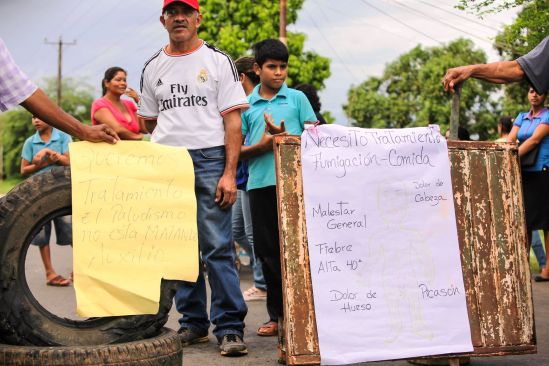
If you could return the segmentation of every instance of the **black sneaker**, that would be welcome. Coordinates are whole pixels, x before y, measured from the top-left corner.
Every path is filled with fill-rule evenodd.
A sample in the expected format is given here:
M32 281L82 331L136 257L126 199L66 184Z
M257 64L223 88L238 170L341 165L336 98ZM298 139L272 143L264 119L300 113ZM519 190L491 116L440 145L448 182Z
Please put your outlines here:
M222 356L226 356L230 357L246 355L248 353L246 345L240 336L233 334L226 334L222 339L220 346L220 352Z
M203 343L208 342L208 335L207 331L205 334L200 334L196 333L188 328L181 328L177 331L180 337L181 343L183 347L198 343Z

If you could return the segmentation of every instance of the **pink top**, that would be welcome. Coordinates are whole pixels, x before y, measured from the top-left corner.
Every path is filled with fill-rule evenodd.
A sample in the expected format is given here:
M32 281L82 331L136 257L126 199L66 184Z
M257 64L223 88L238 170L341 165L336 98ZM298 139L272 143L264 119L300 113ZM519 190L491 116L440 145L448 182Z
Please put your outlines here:
M94 117L96 111L103 108L107 108L111 113L117 121L121 125L130 131L134 133L139 133L140 131L139 125L136 114L137 108L134 103L128 100L124 99L121 100L125 106L128 112L131 116L131 120L129 122L126 118L123 113L118 110L109 100L104 97L98 99L93 102L91 110L91 114L92 124L96 125L100 124Z

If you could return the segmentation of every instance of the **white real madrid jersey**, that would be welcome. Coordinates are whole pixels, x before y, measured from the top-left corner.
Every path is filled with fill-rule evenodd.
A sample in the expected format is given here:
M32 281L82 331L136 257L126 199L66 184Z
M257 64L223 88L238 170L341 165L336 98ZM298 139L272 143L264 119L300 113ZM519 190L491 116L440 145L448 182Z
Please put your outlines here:
M224 145L224 133L223 115L235 109L248 108L248 103L235 66L229 56L204 41L199 48L188 53L177 55L168 55L164 48L156 53L145 65L141 77L141 96L138 115L146 119L157 119L157 125L151 137L153 142L174 146L182 146L188 149L198 149Z

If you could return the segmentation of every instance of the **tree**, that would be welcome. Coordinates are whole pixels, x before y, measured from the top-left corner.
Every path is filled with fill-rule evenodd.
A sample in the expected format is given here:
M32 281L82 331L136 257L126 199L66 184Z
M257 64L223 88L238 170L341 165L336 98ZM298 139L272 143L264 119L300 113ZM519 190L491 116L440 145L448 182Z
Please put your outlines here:
M398 128L438 124L444 129L449 125L451 96L441 88L441 79L448 68L460 65L486 62L486 54L481 50L474 50L471 40L459 39L441 47L425 48L419 45L387 65L381 77L371 77L359 85L350 89L348 93L348 104L343 107L354 126L373 128ZM460 117L461 125L473 132L479 133L481 139L487 139L495 133L496 120L498 116L496 102L490 100L490 93L497 87L471 78L464 86L462 91Z
M63 93L61 107L64 111L70 114L77 119L87 124L91 124L91 105L94 99L93 95L94 89L91 85L86 82L81 81L70 78L65 78L62 82L62 87ZM48 78L44 80L43 85L44 90L52 99L56 99L56 78Z
M200 29L200 36L204 39L231 55L235 59L249 53L252 45L257 42L269 38L278 38L279 24L279 2L268 0L241 0L237 1L211 0L201 6L204 19ZM310 83L320 90L324 88L324 82L330 75L330 60L315 53L303 51L306 36L301 33L288 32L288 47L290 55L288 78L287 82L290 86L302 83ZM287 24L293 24L297 19L297 12L302 6L305 0L288 0L287 15Z
M36 132L31 122L31 114L22 108L17 108L0 116L0 126L2 126L2 138L4 166L4 172L7 178L15 178L20 176L20 171L21 153L24 142L28 137ZM88 84L68 78L63 81L63 94L62 109L84 123L90 124L91 105L93 101L93 88ZM44 79L44 90L52 99L56 94L56 80L52 78Z
M22 147L25 140L28 137L35 131L31 122L31 114L24 109L18 108L18 109L7 112L0 117L3 128L3 147L4 173L7 178L15 178L19 177Z
M494 46L503 57L508 60L513 60L527 53L549 35L549 1L545 0L536 0L530 2L521 10L513 24L505 26L501 32L497 35ZM515 117L519 112L529 110L530 106L526 98L528 87L527 81L516 84L510 84L505 87L505 95L502 101L504 113Z
M498 0L459 0L459 3L456 7L462 10L466 10L469 9L476 13L480 15L497 12L519 6L528 4L534 0L506 0L502 1Z

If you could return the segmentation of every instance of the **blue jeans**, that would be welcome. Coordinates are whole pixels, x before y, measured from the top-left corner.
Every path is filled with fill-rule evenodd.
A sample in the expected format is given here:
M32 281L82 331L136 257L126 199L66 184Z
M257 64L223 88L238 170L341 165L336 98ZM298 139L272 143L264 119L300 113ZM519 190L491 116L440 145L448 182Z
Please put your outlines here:
M175 297L176 308L182 315L179 321L181 328L188 328L192 331L199 334L207 334L211 322L215 326L213 333L219 341L227 334L236 334L243 338L244 320L247 310L239 284L239 278L235 265L235 259L232 241L232 229L231 210L221 210L218 204L214 202L217 184L225 169L225 150L224 146L205 149L189 150L194 165L195 179L195 191L197 203L198 240L202 259L205 263L208 271L208 279L211 291L210 321L208 317L206 304L207 298L205 280L201 269L196 283L182 282L178 288Z
M238 195L237 200L233 206L232 213L233 219L232 217L233 236L234 240L247 252L250 257L250 264L253 270L254 286L259 289L266 291L267 289L260 261L256 258L253 243L253 230L251 212L249 204L249 193L242 190L238 190Z
M544 246L541 240L541 238L538 230L533 230L532 235L532 248L539 265L540 269L542 269L546 264L546 254L544 250Z

